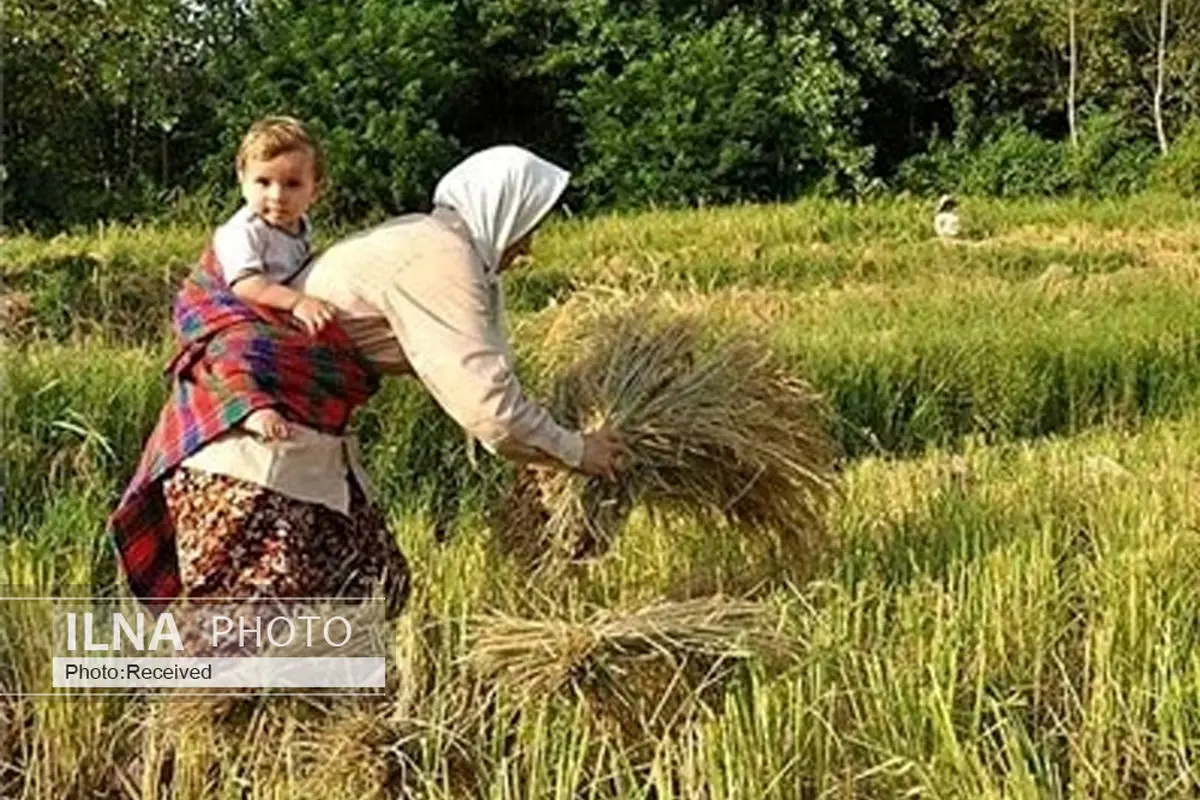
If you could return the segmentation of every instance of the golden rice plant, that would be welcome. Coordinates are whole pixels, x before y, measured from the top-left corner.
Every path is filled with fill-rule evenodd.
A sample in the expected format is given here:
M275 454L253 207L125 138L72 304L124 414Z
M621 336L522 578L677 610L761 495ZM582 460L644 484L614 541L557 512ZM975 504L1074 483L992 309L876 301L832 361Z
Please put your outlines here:
M16 699L16 689L6 684L3 674L0 674L0 796L15 796L18 779L22 772L19 758L20 738L26 725L25 710Z
M525 618L502 614L479 615L472 620L473 644L467 659L480 675L512 689L525 698L543 698L562 691L582 700L600 719L614 722L622 732L636 739L669 726L696 708L698 702L718 697L733 667L753 655L777 659L793 651L796 640L779 633L776 613L764 604L717 596L685 601L664 601L628 612L602 608L581 619L557 617Z
M660 521L679 517L711 526L725 523L749 536L768 537L793 557L821 540L826 509L834 488L836 445L828 431L822 398L799 376L789 371L750 325L739 325L726 309L714 310L673 297L599 299L594 295L566 303L543 333L539 367L552 389L552 408L558 419L583 430L607 426L618 432L630 451L615 482L558 471L524 472L506 494L495 525L504 546L539 568L605 553L634 507L642 506Z

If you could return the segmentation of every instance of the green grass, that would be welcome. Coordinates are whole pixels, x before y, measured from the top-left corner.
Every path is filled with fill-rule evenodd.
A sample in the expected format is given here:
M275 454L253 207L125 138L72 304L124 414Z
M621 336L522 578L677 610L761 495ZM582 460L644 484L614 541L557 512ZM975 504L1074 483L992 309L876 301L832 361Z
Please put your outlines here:
M482 530L437 547L419 517L396 519L404 544L420 568L420 588L397 647L402 673L426 676L422 692L397 687L407 712L346 704L309 729L294 722L299 710L282 702L261 707L250 728L229 725L164 733L153 725L167 710L138 702L19 704L32 721L15 762L47 784L95 790L136 758L152 758L161 738L182 737L203 780L182 796L204 797L206 781L222 773L255 783L261 796L319 785L323 796L341 796L356 778L386 773L403 753L413 780L432 796L459 796L467 772L481 797L637 796L649 786L678 797L792 797L829 792L861 796L1165 796L1192 784L1186 760L1200 733L1196 604L1200 553L1193 535L1200 513L1190 489L1200 454L1200 419L1192 418L1128 434L1096 433L1038 445L971 446L960 456L937 452L915 461L863 460L848 473L845 497L831 514L838 547L815 564L804 587L774 589L787 633L798 643L796 660L781 668L758 665L737 673L721 699L639 751L569 695L518 700L501 689L493 715L477 720L461 704L469 616L489 608L531 614L520 579L489 547ZM718 533L640 526L621 542L615 555L578 578L578 590L553 597L554 612L568 615L583 602L628 608L699 577L737 587L755 564ZM21 542L9 542L0 556L1 570L43 590L55 579L83 580L97 565L85 548L67 554L54 576L33 565L43 557ZM36 538L60 542L78 535L74 513L48 519ZM357 753L359 772L336 767L334 745ZM31 674L37 653L10 653ZM70 777L58 771L69 752L80 759ZM468 761L452 775L457 747ZM128 731L118 744L107 741L115 730Z
M929 239L925 206L901 200L860 207L822 202L560 221L538 242L535 262L517 282L516 342L531 386L544 388L545 333L574 290L617 287L660 293L662 302L703 309L718 326L747 318L827 394L841 421L837 432L847 452L843 493L830 512L831 546L806 563L780 565L731 532L636 516L610 557L576 571L562 584L530 586L517 566L495 549L479 512L501 469L493 460L472 472L461 437L415 386L392 381L356 420L389 517L416 571L416 592L397 632L395 685L385 702L340 702L323 709L275 700L221 722L156 701L7 700L1 687L45 683L43 625L33 614L0 614L0 797L419 797L444 798L1190 797L1200 789L1193 761L1200 739L1200 573L1200 405L1199 204L1146 196L1122 204L967 201L976 243L952 247ZM115 229L42 242L20 237L0 244L0 282L40 293L41 312L20 338L0 345L0 581L30 593L109 589L117 578L101 527L165 396L163 318L172 282L203 240L195 230ZM614 724L614 709L568 688L535 696L470 669L475 619L485 612L568 619L718 591L750 594L776 612L791 656L751 658L706 692L641 697L680 713L628 731Z
M1144 419L1178 414L1193 405L1200 387L1200 293L1189 283L1137 274L1095 279L1067 278L1051 289L1039 282L920 282L898 289L858 286L807 293L717 293L698 302L712 304L714 317L752 307L785 357L827 396L838 419L837 433L847 455L914 453L931 446L951 446L965 436L981 434L995 441L1069 433L1100 425L1128 425ZM45 498L80 483L112 493L130 473L167 390L160 373L166 352L164 348L126 347L91 340L72 346L37 344L0 351L0 372L8 389L0 399L7 504L0 519L9 528L40 512ZM469 465L463 438L417 386L393 381L356 420L384 499L409 508L432 503L447 528L458 510L475 502L498 474L493 464L481 476ZM517 350L536 365L544 325L567 309L516 321Z
M608 285L631 289L759 287L798 291L867 283L897 288L938 275L968 281L980 279L1026 280L1064 270L1080 276L1152 268L1191 274L1200 246L1200 202L1150 194L1125 202L1001 202L980 199L963 202L972 241L954 247L934 238L927 205L906 199L863 206L813 200L787 205L662 212L553 222L538 238L532 264L514 272L507 282L511 308L518 311L537 310L581 287ZM41 240L21 235L0 243L0 291L20 291L31 295L37 325L24 333L62 339L81 334L143 344L158 337L167 321L170 300L180 277L201 253L207 231L187 226L117 226ZM323 230L317 243L326 245L336 233Z

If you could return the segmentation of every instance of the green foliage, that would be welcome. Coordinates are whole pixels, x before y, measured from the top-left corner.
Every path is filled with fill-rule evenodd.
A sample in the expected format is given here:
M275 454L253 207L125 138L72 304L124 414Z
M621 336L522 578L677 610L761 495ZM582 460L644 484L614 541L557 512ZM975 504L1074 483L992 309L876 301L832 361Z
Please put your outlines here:
M212 133L209 87L202 74L200 60L210 21L206 12L180 0L117 1L99 4L77 0L45 3L34 0L13 0L0 6L0 29L4 29L4 113L0 115L0 135L5 139L2 185L5 222L60 225L102 217L115 219L162 207L162 188L192 179Z
M1068 150L1068 167L1072 174L1072 188L1081 193L1105 196L1121 196L1131 194L1145 188L1157 154L1153 142L1141 135L1127 115L1110 112L1093 114L1083 120L1079 135L1079 145Z
M457 40L450 4L434 0L400 3L376 0L350 4L307 3L302 0L280 0L255 5L241 22L245 32L215 54L211 69L215 81L240 87L238 92L224 95L214 108L222 130L220 151L207 165L214 187L233 186L233 157L243 132L253 120L272 113L290 114L308 122L322 143L329 161L330 183L322 205L326 211L339 218L358 218L372 211L396 212L426 204L433 182L461 153L439 122L467 75L461 63L462 43Z
M1010 124L987 136L977 148L969 149L961 144L935 142L927 153L913 157L900 166L896 176L897 186L930 195L955 189L961 193L1000 197L1051 196L1065 192L1071 186L1071 175L1067 162L1066 144L1045 139L1018 124Z
M957 189L959 185L963 162L968 156L965 149L943 140L934 140L926 151L908 158L899 165L893 178L893 183L897 188L923 196L930 197Z
M970 148L962 138L955 142L935 141L926 152L908 160L897 170L896 185L926 195L952 190L970 194L1000 197L1052 196L1073 192L1104 197L1129 195L1146 188L1157 155L1153 142L1140 134L1125 115L1114 113L1095 113L1082 120L1077 147L1066 141L1051 140L1015 123L1004 126L984 137L979 145Z
M953 36L959 49L956 66L961 72L959 107L969 104L975 119L960 121L981 123L984 130L995 128L1002 120L1015 120L1019 125L1057 136L1066 130L1063 121L1067 65L1063 57L1067 47L1065 3L1054 0L967 0L960 3ZM968 144L979 143L972 137Z
M1007 197L1039 195L1049 196L1064 192L1070 185L1070 176L1066 166L1066 146L1062 143L1047 140L1020 126L1014 126L1004 128L984 141L965 163L960 179L960 190L966 193Z
M1177 192L1186 196L1200 196L1200 119L1192 121L1179 137L1167 154L1160 159L1156 166L1153 182L1157 187Z
M808 3L653 0L425 0L336 4L301 0L104 2L12 0L0 8L6 38L0 223L52 230L91 220L161 215L211 224L237 203L231 164L238 140L252 119L286 112L309 120L329 151L333 181L317 212L328 223L355 222L425 205L439 174L464 153L499 142L521 143L568 166L579 176L568 201L589 208L654 204L693 205L793 197L806 192L862 198L890 185L929 193L950 189L1007 196L1075 192L1115 196L1138 190L1152 173L1160 185L1190 187L1185 129L1200 107L1200 1L1172 0L1163 64L1163 129L1172 153L1160 171L1151 167L1159 3L1148 0L1061 3L1054 0L824 0ZM1068 7L1076 14L1079 145L1068 149Z
M811 32L793 29L770 33L761 22L743 15L730 15L708 28L688 27L681 33L645 29L645 25L629 24L616 33L613 48L629 47L639 54L615 74L602 65L586 76L573 104L583 128L581 185L593 203L621 205L719 203L788 196L821 180L862 180L865 157L855 146L851 135L854 83Z

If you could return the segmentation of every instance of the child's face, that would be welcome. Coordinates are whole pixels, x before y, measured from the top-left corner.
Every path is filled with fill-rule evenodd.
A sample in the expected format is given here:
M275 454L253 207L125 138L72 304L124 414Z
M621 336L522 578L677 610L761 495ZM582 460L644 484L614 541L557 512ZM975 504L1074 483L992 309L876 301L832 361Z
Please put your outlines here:
M312 154L306 150L296 150L283 153L269 160L251 160L247 162L239 176L243 198L254 212L271 224L294 232L298 231L301 217L305 214L316 198L317 188Z

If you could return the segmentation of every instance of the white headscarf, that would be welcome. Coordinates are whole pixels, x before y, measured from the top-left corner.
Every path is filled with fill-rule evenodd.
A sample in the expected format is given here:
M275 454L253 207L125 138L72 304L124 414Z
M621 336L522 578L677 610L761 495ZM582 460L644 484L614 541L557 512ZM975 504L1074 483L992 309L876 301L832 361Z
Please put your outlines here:
M517 146L503 145L487 149L470 156L448 172L436 186L434 204L452 207L468 226L474 244L489 274L494 276L505 250L536 227L558 201L570 178L570 173Z

